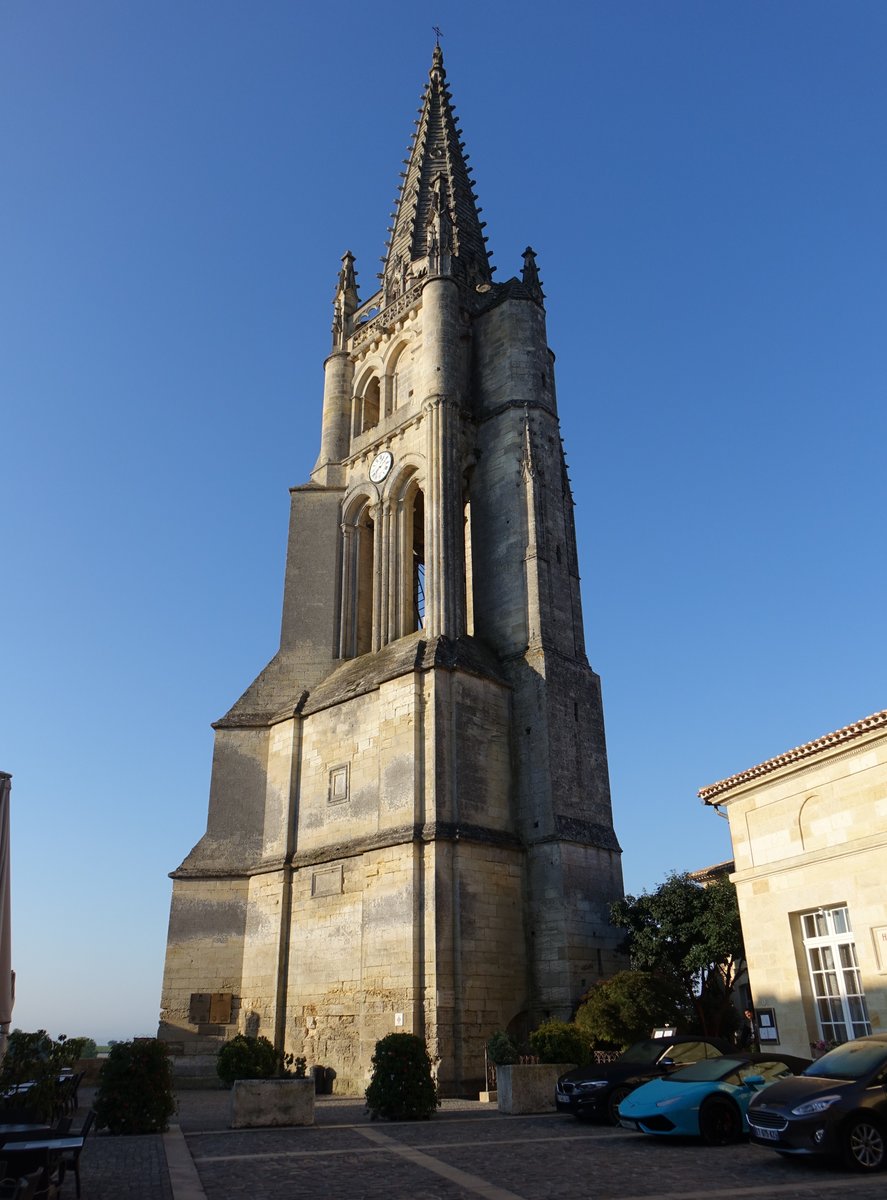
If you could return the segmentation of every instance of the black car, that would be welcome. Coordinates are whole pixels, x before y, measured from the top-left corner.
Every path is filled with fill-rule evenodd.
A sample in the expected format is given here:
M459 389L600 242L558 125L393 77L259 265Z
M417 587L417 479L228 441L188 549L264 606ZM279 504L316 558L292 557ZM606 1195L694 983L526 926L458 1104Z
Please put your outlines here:
M692 1034L665 1038L653 1038L639 1042L624 1051L615 1062L604 1064L594 1064L571 1071L558 1078L555 1095L556 1108L560 1112L571 1113L577 1117L606 1119L615 1124L619 1124L618 1105L634 1089L644 1083L705 1059L720 1057L730 1049L729 1043L719 1038L701 1038Z
M864 1171L875 1171L887 1165L887 1033L854 1040L839 1046L811 1064L800 1076L778 1081L752 1100L747 1115L752 1142L787 1155L808 1155L841 1156L847 1166Z

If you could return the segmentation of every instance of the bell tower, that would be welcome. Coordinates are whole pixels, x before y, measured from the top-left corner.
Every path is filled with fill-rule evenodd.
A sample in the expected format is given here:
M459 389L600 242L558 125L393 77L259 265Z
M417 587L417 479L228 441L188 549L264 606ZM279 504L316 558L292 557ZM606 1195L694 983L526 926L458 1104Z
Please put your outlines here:
M378 291L361 301L353 254L344 254L334 297L331 351L325 362L320 452L308 483L293 488L280 650L226 716L217 722L207 832L172 876L174 881L160 1027L183 1074L209 1074L220 1041L238 1031L262 1033L283 1048L335 1070L337 1091L363 1091L377 1038L399 1029L426 1037L444 1093L476 1088L483 1074L483 1043L498 1028L522 1033L549 1015L567 1018L584 989L621 966L607 905L622 894L620 853L612 822L599 680L586 661L571 493L562 448L542 289L533 250L525 250L520 275L496 284L438 45L405 168Z

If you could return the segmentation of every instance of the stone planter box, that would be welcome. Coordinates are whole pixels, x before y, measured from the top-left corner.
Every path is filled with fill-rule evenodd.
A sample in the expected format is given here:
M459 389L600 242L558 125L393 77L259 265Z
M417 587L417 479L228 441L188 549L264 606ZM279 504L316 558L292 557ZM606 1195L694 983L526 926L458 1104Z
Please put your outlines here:
M497 1067L498 1111L511 1115L555 1112L555 1084L560 1075L575 1068L576 1064L562 1064L504 1065Z
M229 1128L237 1128L314 1125L314 1085L313 1078L294 1078L290 1079L236 1080L232 1090Z

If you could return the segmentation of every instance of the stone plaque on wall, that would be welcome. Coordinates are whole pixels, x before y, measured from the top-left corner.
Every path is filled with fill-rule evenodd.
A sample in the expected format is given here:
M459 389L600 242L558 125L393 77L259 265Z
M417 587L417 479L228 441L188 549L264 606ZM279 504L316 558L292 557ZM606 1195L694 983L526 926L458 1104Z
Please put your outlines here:
M341 865L335 867L314 871L312 875L312 886L311 893L313 897L336 895L341 894L343 890L343 869Z
M223 1025L231 1022L232 1005L233 997L233 993L216 993L211 995L209 1022L215 1024L219 1024Z
M196 1025L208 1022L210 1017L211 994L207 993L195 993L190 996L189 1015L189 1022Z

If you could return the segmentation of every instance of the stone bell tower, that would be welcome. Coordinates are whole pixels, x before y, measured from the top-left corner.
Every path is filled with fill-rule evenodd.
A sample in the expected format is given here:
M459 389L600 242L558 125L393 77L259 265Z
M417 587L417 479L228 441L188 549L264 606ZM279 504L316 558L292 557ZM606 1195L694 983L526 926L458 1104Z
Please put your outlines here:
M182 1074L210 1073L219 1042L239 1030L262 1033L285 1049L336 1071L336 1091L363 1090L376 1039L398 1029L426 1037L445 1093L478 1086L486 1038L499 1028L527 1029L548 1015L566 1018L587 986L621 966L607 905L622 894L620 852L612 822L599 680L586 661L571 493L559 432L552 354L547 345L543 294L532 249L525 250L520 276L495 284L440 52L436 48L400 192L379 291L361 302L352 254L344 255L335 295L332 348L325 362L321 449L309 482L293 489L280 650L226 716L217 722L207 832L174 874L161 1025Z

